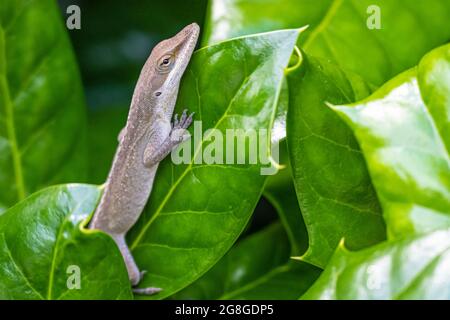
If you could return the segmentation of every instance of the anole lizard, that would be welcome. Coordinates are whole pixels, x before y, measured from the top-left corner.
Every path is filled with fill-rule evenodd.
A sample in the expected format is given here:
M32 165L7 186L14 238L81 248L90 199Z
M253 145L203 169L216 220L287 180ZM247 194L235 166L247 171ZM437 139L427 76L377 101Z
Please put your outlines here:
M175 36L161 42L153 49L142 70L135 88L126 125L119 135L119 143L109 175L99 204L94 214L90 227L92 229L99 229L109 234L116 242L124 259L132 286L137 286L143 275L138 268L125 240L125 235L138 219L150 195L158 165L183 138L182 133L191 124L193 114L188 116L185 109L179 121L176 115L172 126L171 120L177 98L180 80L189 62L197 42L199 34L199 26L194 23L187 26ZM153 294L159 292L161 288L134 288L133 291L139 294Z

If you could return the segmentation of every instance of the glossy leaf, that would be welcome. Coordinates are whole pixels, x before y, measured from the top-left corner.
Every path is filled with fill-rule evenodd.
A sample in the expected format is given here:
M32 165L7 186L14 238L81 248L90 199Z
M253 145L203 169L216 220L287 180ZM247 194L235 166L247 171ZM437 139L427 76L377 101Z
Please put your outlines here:
M280 144L280 163L285 167L276 174L268 178L264 191L264 195L275 208L279 215L283 225L274 224L259 232L248 236L240 241L207 273L191 285L172 297L176 299L297 299L319 275L319 269L305 263L301 263L291 260L289 256L302 254L307 248L308 239L306 230L298 204L292 179L285 139Z
M209 4L203 35L203 44L209 44L248 34L278 29L297 27L308 24L312 26L318 24L327 7L331 0L323 0L312 3L308 1L294 1L288 0L276 1L256 0L250 1L228 0L212 0ZM307 241L307 234L295 194L289 161L287 156L286 141L286 120L289 97L287 82L283 80L283 84L272 133L272 142L279 144L280 157L279 161L286 169L281 170L275 175L269 177L263 194L277 210L284 225L291 241L293 254L298 255L306 251ZM301 35L302 38L307 37L309 30L304 30Z
M167 297L197 279L217 262L233 244L247 223L262 191L266 177L261 175L261 163L250 165L194 164L191 156L188 164L175 165L170 158L165 159L159 167L155 184L146 209L128 237L129 244L139 267L147 272L140 286L155 286L163 288L162 292L148 298L154 299ZM236 39L201 49L195 53L184 76L177 102L176 113L187 107L196 113L195 120L201 120L203 130L216 127L225 136L225 129L263 129L271 131L284 72L292 53L300 30L286 30ZM191 153L198 157L211 137L207 134Z
M250 235L242 240L226 254L222 260L200 279L173 297L177 299L298 299L319 275L319 270L305 263L294 261L289 261L290 245L286 233L280 224L276 223L257 233Z
M397 74L417 64L421 57L433 48L447 42L450 36L450 29L441 27L447 24L450 11L450 3L445 0L418 0L414 1L404 0L337 0L332 2L319 25L311 33L307 40L302 44L302 48L311 56L331 60L343 68L358 74L371 84L379 86ZM380 29L372 28L372 21L375 17L373 8L375 4L379 9ZM415 37L410 37L413 32Z
M378 86L402 71L415 65L425 53L435 47L448 41L450 30L441 27L447 24L450 11L450 3L445 0L323 0L316 1L304 0L211 0L206 18L203 44L209 44L239 36L285 28L298 28L308 25L309 27L302 35L302 47L309 55L333 61L342 67L361 75L369 82ZM373 28L372 23L374 16L373 5L379 7L380 17L380 29ZM414 31L414 37L409 36Z
M342 102L361 99L369 93L370 89L360 77L349 72L344 72L333 64L310 57L304 56L300 70L291 73L287 76L291 86L289 115L287 127L288 131L288 143L296 189L309 237L309 247L302 259L323 268L342 237L345 237L348 246L353 249L369 246L385 238L384 226L375 192L372 187L363 156L352 133L333 111L322 105L325 100Z
M450 151L445 147L450 145L450 135L446 134L450 121L446 115L450 115L450 44L433 51L423 59L418 68L404 73L383 86L369 98L351 105L333 107L349 124L355 133L367 162L372 180L380 200L390 236L394 238L450 226Z
M6 211L0 218L0 299L128 299L132 297L128 276L122 257L113 240L107 235L101 232L84 229L85 221L93 211L99 199L100 189L90 185L62 185L48 188L34 194ZM75 277L80 274L79 290L76 286L77 282Z
M450 154L450 45L445 45L427 54L421 61L418 67L418 81L421 93L421 96L425 103L434 123L439 136L443 141L444 145L447 150L447 154Z
M340 0L333 1L321 23L311 31L308 38L300 44L304 54L302 66L293 72L288 79L290 96L288 119L288 144L300 206L308 229L311 247L304 259L319 266L324 266L340 239L344 236L349 247L353 249L364 247L380 241L385 237L378 203L362 156L350 129L326 107L325 102L336 104L350 103L365 97L375 88L400 72L416 64L424 53L450 39L450 30L442 27L448 19L450 8L449 1L405 1ZM366 20L372 15L367 13L369 5L377 5L380 10L381 29L368 29Z
M315 283L302 298L307 299L374 299L378 300L397 299L450 299L450 271L449 267L450 261L450 230L446 229L427 234L414 238L382 243L373 247L356 252L350 252L341 244L331 259L326 269Z
M309 226L310 240L310 249L304 259L323 267L340 239L345 236L351 248L363 247L378 242L385 237L377 199L361 156L356 154L358 146L349 129L326 107L324 102L341 103L352 102L369 94L376 87L398 73L415 64L424 53L450 38L449 28L441 28L445 24L450 11L450 4L444 0L419 0L414 2L402 0L348 0L326 1L290 0L278 1L256 0L250 1L228 0L212 0L210 4L206 21L205 43L212 43L234 36L269 30L274 27L299 27L309 24L309 29L302 34L300 45L317 63L304 63L303 70L297 70L297 74L291 75L290 88L290 115L291 129L288 135L290 152L293 156L292 162L298 195L303 215ZM377 5L381 13L381 29L369 29L366 24L373 11L367 11L371 5ZM326 207L315 204L318 198L335 200L331 207ZM309 130L299 117L307 118L314 133L312 138ZM325 64L331 69L320 76L321 68L312 73L315 66L322 68ZM308 85L310 77L301 78L305 74L315 78L315 85ZM310 179L324 176L323 183ZM327 223L319 223L325 216ZM344 70L337 70L335 64ZM362 210L363 214L354 214ZM308 100L308 104L301 102Z
M333 0L265 0L210 0L205 23L205 27L202 44L206 45L240 36L281 29L292 28L297 28L309 25L311 30L319 24ZM301 37L307 37L310 31L308 29Z
M2 0L0 8L0 190L0 211L23 199L29 194L47 185L71 181L82 181L85 176L86 167L85 150L85 109L79 74L69 41L56 4L51 0L34 1L16 0Z
M268 177L264 191L264 195L277 211L279 216L288 236L291 248L291 255L296 256L303 254L308 249L308 236L305 224L301 213L296 195L292 177L292 173L287 152L286 139L280 142L279 150L280 154L280 163L283 167L277 174Z

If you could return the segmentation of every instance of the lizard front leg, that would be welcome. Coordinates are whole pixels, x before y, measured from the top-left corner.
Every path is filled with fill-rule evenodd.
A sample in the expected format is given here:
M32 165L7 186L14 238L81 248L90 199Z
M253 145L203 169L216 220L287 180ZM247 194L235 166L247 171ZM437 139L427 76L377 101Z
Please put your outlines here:
M183 141L183 136L184 130L188 128L192 122L194 113L187 116L187 110L184 110L179 121L177 115L175 115L173 125L170 133L168 137L164 140L162 144L156 147L149 144L144 151L143 163L145 167L150 168L162 161L173 149L176 146Z

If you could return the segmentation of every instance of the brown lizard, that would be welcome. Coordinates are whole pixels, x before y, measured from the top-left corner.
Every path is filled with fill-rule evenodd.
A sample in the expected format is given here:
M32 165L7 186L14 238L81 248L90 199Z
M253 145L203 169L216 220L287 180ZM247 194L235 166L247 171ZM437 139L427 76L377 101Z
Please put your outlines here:
M171 120L177 97L181 78L189 62L197 42L199 34L199 26L194 23L187 26L175 36L161 42L153 49L142 70L134 91L126 125L118 136L119 143L109 175L99 204L94 214L90 227L92 229L99 229L111 235L117 244L124 258L132 287L137 286L145 272L140 272L126 243L125 236L138 219L146 204L151 192L158 165L171 151L178 144L183 140L183 131L191 124L193 114L188 116L185 109L179 121L176 115L172 126ZM134 288L133 292L141 294L153 294L159 292L161 288Z

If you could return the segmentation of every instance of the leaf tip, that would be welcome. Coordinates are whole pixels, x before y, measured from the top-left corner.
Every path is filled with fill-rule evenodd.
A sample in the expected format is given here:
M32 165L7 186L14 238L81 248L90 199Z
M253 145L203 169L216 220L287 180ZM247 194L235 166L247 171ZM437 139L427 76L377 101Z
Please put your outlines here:
M293 259L292 260L304 261L303 256L293 256L289 258Z
M298 28L298 32L301 33L307 30L310 26L308 23L307 25L306 25L302 27Z
M339 242L338 247L337 245L337 250L342 251L348 252L349 251L346 247L345 240L344 236Z
M327 101L326 101L324 102L327 107L333 110L337 110L335 109L339 107L338 105L335 105Z
M331 103L327 101L324 101L325 105L331 110L340 115L345 114L348 107L349 106L343 105L336 105Z

